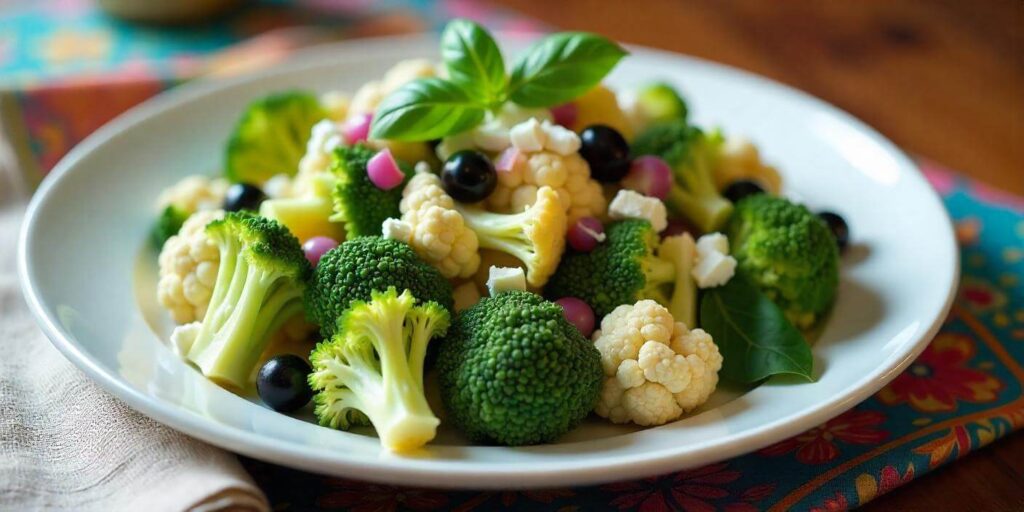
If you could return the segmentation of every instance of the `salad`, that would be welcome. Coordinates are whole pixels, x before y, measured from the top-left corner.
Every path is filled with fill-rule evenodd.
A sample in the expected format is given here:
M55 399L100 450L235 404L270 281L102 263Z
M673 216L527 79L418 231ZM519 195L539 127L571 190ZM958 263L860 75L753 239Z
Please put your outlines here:
M826 318L838 290L839 254L848 241L848 228L839 215L814 212L779 195L783 181L750 141L717 128L695 125L681 92L665 82L615 92L601 82L628 52L608 39L589 33L559 33L541 39L510 64L485 29L467 20L453 20L441 35L441 61L406 60L352 94L284 91L253 101L239 118L225 148L222 176L190 176L161 193L152 240L160 249L157 299L177 325L169 341L176 352L211 381L244 395L254 389L265 405L287 415L311 405L321 426L343 430L372 426L385 449L406 453L430 443L442 422L451 424L472 442L514 446L553 442L592 415L614 423L651 427L677 420L705 404L722 379L750 386L784 373L809 382L813 377L810 335Z

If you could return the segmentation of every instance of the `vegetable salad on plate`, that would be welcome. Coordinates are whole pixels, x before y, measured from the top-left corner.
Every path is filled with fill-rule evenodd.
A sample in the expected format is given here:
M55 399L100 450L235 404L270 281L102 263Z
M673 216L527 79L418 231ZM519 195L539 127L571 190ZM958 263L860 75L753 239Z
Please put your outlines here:
M450 424L472 442L514 446L554 442L587 418L646 427L662 425L699 410L723 379L750 386L780 373L811 381L813 356L806 336L825 320L837 294L840 250L848 241L848 228L838 214L814 212L781 196L782 179L750 141L717 127L695 125L683 94L672 84L659 82L616 92L601 82L629 52L608 39L590 33L560 33L545 37L509 62L486 30L467 20L453 20L442 33L440 62L408 60L353 93L285 91L255 100L241 113L226 145L221 176L190 176L160 194L152 238L160 249L157 299L177 325L169 339L174 350L211 381L243 395L253 389L267 407L287 414L310 406L321 426L342 430L372 426L385 449L405 453L432 442L441 423Z

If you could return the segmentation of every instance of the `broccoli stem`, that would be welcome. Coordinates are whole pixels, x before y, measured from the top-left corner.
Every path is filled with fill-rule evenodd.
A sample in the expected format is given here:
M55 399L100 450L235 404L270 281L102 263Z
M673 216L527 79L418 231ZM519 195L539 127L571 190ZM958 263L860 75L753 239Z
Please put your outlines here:
M719 195L717 190L710 194L699 195L690 193L678 186L674 186L670 191L665 202L669 210L673 215L683 217L690 221L697 228L706 233L713 232L721 228L729 218L734 207L731 202Z
M365 338L354 341L347 341L344 351L348 364L333 360L330 369L349 390L341 396L345 399L343 404L333 404L332 409L354 408L364 413L373 425L383 445L394 451L404 451L423 445L434 437L440 422L431 410L423 393L421 376L417 381L415 373L407 362L405 350L401 345L403 338L402 326L393 321L390 326L367 325L370 334ZM379 361L374 358L372 350L365 348L370 342L376 347ZM343 391L335 388L331 393Z
M222 265L208 311L195 341L187 357L200 368L205 376L220 384L238 389L246 387L253 368L266 347L270 332L301 310L301 288L282 282L278 272L267 272L250 265L246 259L238 257L233 243L226 243L221 251Z

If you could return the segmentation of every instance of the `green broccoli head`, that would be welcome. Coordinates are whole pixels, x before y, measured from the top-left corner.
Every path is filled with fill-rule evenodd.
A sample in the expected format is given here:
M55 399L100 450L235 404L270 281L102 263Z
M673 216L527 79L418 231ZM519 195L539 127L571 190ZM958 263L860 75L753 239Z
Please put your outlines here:
M306 312L309 320L319 325L325 338L335 334L337 320L354 301L368 301L374 291L384 291L391 287L401 290L408 290L420 301L431 301L439 304L449 311L453 311L453 293L451 285L437 269L422 261L408 245L399 241L371 236L350 239L323 255L314 271L305 295Z
M832 305L838 288L839 270L838 249L832 234L824 222L805 207L785 199L764 194L746 197L739 202L727 228L732 253L737 260L739 270L751 278L785 313L792 323L803 329L812 327Z
M401 218L400 205L404 184L388 190L379 189L370 179L366 169L369 161L377 152L362 144L349 147L339 147L334 152L331 169L337 180L332 196L335 214L331 217L331 221L343 223L349 237L369 236L382 234L382 223L389 218ZM406 176L405 182L411 177L412 171L406 164L399 162L399 167Z
M639 89L636 96L637 106L641 113L644 120L654 123L659 123L678 119L686 120L688 113L688 108L684 99L674 87L664 82L654 82L646 85Z
M374 426L383 446L394 451L406 451L420 447L432 439L440 422L430 409L424 393L423 378L424 359L430 339L446 334L450 320L448 311L436 303L427 302L417 306L415 297L406 289L400 296L393 287L384 292L372 292L370 302L355 301L338 321L338 331L330 340L319 343L310 356L313 370L309 377L310 386L315 392L315 413L321 425L345 429L364 424L366 420Z
M442 397L451 420L474 442L492 442L513 446L541 443L554 440L579 424L594 407L603 378L599 352L564 317L561 307L534 294L523 291L507 291L481 301L461 314L456 320L447 337L442 340L437 366Z
M715 184L714 169L725 141L719 132L707 133L689 124L682 118L653 125L638 136L631 147L634 155L655 155L666 161L673 170L674 183L665 201L670 212L684 218L704 232L712 232L722 228L732 212L733 204L721 195Z
M174 205L170 205L165 207L158 217L151 233L152 241L159 250L169 238L177 234L192 212Z
M233 212L207 225L206 233L219 248L220 262L209 305L198 334L187 355L188 359L197 365L207 377L223 385L238 389L245 388L260 355L266 347L269 335L295 315L302 312L302 295L311 269L296 238L284 227L275 221L246 212Z
M276 174L294 175L298 170L298 164L304 153L313 125L327 116L314 93L297 90L268 95L251 103L237 123L229 139L226 152L225 171L230 181L261 184Z
M605 316L618 306L624 304L632 304L639 300L649 298L666 305L671 302L669 297L676 278L675 266L670 262L657 256L659 241L658 235L646 220L626 219L609 224L606 229L607 240L588 253L570 251L564 255L557 270L545 288L545 296L554 299L565 297L575 297L589 304L598 318Z

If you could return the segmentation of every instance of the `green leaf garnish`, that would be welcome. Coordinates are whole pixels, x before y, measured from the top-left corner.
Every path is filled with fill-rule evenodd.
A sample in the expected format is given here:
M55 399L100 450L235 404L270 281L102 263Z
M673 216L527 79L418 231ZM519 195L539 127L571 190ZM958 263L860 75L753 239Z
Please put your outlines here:
M450 81L460 86L469 94L487 104L499 104L504 101L507 88L507 81L503 57L495 41L483 27L469 20L457 19L447 24L441 38L441 55L447 69Z
M372 123L370 132L371 138L413 141L431 140L468 130L482 121L486 112L485 106L471 96L463 89L454 83L436 78L421 78L406 84L385 98L379 106Z
M812 381L813 359L810 347L801 334L785 317L781 310L740 272L725 285L705 290L700 305L700 323L702 328L712 335L724 358L721 374L727 379L743 383L755 383L776 374L793 374Z
M529 107L546 107L560 104L574 99L600 82L627 52L620 46L606 38L594 34L578 32L566 32L548 36L531 47L515 65L510 78L509 95L512 102Z
M416 80L392 93L382 101L374 117L370 134L372 138L411 141L425 141L455 134L472 128L481 122L488 111L497 112L504 103L509 100L526 107L548 107L572 100L596 85L627 52L615 43L605 38L590 33L562 33L549 36L531 47L516 64L511 77L506 76L503 57L497 45L486 29L468 20L455 19L446 26L441 39L441 54L449 75L448 79L433 78Z

